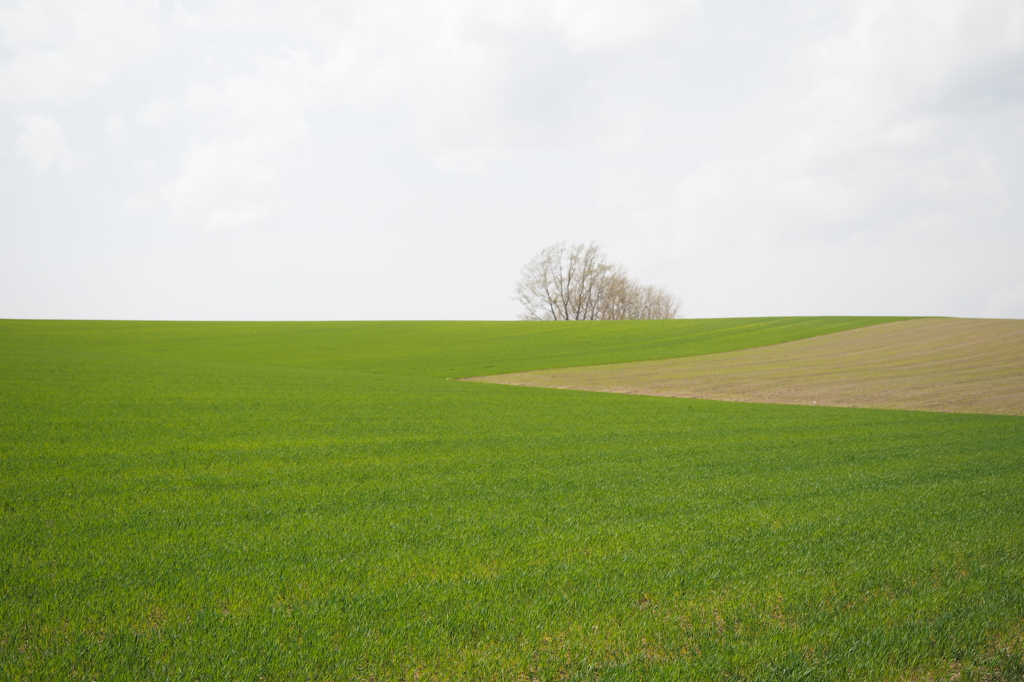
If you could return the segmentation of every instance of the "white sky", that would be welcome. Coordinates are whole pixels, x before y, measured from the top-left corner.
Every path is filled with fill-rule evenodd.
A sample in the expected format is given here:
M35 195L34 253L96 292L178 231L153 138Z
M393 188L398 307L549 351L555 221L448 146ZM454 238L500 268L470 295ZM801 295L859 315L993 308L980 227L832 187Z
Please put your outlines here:
M937 0L821 2L817 0L446 0L256 1L4 0L0 5L0 317L194 319L514 319L520 310L511 297L521 266L553 241L597 241L639 279L663 286L683 297L686 317L846 314L1024 317L1024 0Z

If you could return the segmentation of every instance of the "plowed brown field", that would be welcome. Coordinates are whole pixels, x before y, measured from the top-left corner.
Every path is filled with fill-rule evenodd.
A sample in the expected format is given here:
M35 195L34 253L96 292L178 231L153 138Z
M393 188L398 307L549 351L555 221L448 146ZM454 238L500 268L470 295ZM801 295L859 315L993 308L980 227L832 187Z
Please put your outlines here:
M701 356L654 361L536 371L474 378L485 382L544 387L734 401L1017 415L1024 415L1024 320L997 320L932 318L894 322L766 347Z

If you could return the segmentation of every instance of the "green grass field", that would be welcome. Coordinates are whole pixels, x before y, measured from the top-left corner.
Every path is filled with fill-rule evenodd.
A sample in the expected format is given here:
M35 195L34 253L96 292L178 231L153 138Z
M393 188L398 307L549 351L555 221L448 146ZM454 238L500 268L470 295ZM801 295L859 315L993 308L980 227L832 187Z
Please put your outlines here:
M1024 665L1024 418L717 402L487 385L450 378L550 367L663 358L759 346L885 321L866 317L601 323L250 323L0 322L0 678L15 680L428 680L660 680L705 679L789 680L1022 679Z

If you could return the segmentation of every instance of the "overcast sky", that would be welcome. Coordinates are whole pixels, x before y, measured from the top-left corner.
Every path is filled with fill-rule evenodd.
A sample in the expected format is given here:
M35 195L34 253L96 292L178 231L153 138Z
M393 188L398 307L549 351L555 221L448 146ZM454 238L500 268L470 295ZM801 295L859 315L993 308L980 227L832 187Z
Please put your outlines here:
M520 269L536 252L556 241L597 242L641 281L664 286L683 298L686 317L857 314L1024 318L1024 0L915 0L907 2L791 0L407 0L261 1L4 0L0 5L0 317L162 319L515 319L520 309L511 297Z

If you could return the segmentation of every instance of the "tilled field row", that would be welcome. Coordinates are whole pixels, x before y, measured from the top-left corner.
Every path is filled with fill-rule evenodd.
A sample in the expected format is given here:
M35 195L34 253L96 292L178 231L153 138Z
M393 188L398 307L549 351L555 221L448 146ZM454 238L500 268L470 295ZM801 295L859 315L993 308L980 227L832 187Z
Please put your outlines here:
M1024 415L1024 320L1001 320L928 318L888 323L760 348L675 359L537 371L476 378L485 382L544 387L733 401L1016 415Z

